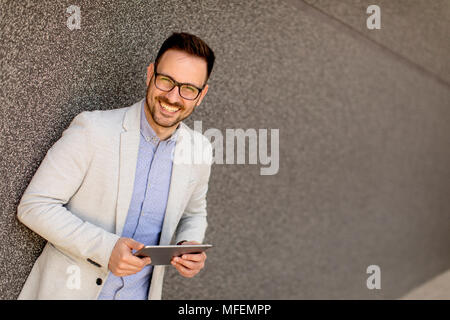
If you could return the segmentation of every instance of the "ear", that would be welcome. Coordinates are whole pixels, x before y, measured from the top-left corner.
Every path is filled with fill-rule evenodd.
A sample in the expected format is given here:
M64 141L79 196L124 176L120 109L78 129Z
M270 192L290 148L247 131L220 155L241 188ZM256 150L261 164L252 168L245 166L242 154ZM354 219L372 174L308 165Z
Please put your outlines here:
M207 84L202 91L200 95L200 97L197 104L196 103L196 107L200 105L203 99L207 92L209 87L208 84Z
M147 78L146 82L147 86L149 85L150 81L151 77L152 78L154 71L154 63L152 62L147 68Z

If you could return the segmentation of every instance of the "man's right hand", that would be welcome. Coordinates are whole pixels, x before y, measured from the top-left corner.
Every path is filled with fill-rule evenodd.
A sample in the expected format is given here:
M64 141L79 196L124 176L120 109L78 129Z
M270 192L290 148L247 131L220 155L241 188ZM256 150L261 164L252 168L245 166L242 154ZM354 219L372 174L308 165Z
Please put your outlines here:
M144 244L138 242L130 238L121 237L116 243L112 251L109 261L108 267L111 272L116 276L126 276L134 274L140 271L147 265L151 263L150 257L140 258L137 257L132 254L132 250L139 250L144 247Z

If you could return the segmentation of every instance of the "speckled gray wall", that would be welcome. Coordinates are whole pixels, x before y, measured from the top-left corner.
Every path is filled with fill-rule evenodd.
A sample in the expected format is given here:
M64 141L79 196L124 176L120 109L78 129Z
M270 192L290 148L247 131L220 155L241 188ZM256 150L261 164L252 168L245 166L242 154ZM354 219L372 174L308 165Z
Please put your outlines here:
M189 31L205 39L215 51L217 60L210 82L210 89L202 105L187 123L192 126L194 120L203 120L203 129L217 128L224 132L226 128L280 129L280 169L276 176L260 176L260 165L213 165L208 196L209 227L205 241L216 245L209 253L206 268L195 279L183 279L171 268L166 274L163 299L374 299L397 298L415 286L450 267L450 196L450 100L448 44L443 44L435 55L405 40L422 36L406 25L390 24L396 18L382 15L387 26L371 34L359 31L354 23L361 14L365 22L365 10L347 10L355 1L326 2L322 1L211 1L1 1L0 77L1 137L0 299L15 299L45 241L16 220L16 208L21 196L48 149L58 138L76 114L84 110L121 108L131 104L144 96L146 66L151 62L163 40L173 31ZM438 30L437 38L425 39L433 47L450 23L436 20L448 6L432 7L427 14L409 17ZM70 31L66 25L66 8L73 4L81 6L81 29ZM366 268L373 263L381 268L382 290L368 290ZM382 6L402 17L401 5L383 1Z

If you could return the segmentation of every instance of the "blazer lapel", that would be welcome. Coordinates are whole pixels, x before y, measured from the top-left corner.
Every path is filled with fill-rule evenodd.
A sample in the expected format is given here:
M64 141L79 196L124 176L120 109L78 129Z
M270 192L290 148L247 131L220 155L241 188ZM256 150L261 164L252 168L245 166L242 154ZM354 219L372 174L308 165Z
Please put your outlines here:
M142 101L135 104L126 112L123 123L125 131L121 133L120 140L119 173L119 183L117 204L116 211L116 234L121 235L125 223L134 187L134 182L140 139L140 111Z

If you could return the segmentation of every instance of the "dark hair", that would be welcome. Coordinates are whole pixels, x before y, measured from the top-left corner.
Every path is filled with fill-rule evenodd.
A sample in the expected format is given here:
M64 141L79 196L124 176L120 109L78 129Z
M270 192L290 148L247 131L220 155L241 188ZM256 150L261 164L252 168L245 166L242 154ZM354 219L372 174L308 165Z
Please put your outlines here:
M207 63L207 79L208 79L212 71L215 59L214 53L212 50L203 40L196 36L188 33L180 32L182 33L174 33L168 38L164 41L156 57L155 62L155 66L157 65L161 57L167 50L171 49L175 49L180 50L185 52L205 59Z

